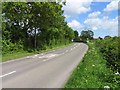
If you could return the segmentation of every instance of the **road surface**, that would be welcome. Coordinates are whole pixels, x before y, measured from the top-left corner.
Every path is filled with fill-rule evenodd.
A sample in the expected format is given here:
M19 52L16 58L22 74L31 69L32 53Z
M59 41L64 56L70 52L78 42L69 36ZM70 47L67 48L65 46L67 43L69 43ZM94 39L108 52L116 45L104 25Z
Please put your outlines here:
M74 43L73 45L60 49L54 50L46 53L38 54L32 56L28 56L20 59L10 61L2 63L2 74L0 77L1 79L2 77L2 88L62 88L68 79L72 72L82 59L84 55L88 49L88 47L86 44L80 43Z

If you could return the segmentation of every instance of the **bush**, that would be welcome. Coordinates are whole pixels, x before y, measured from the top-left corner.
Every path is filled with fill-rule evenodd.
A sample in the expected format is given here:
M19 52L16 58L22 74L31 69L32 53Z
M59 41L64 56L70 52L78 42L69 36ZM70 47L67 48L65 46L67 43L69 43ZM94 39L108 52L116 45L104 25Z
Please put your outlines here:
M118 71L120 74L120 56L119 47L119 43L120 37L111 37L113 38L109 38L102 40L97 40L96 42L96 46L97 46L104 57L104 59L108 60L107 61L107 65L113 69L114 71Z
M11 53L16 52L22 50L23 50L23 46L21 42L15 43L13 43L9 40L2 40L2 53L3 55L7 53Z

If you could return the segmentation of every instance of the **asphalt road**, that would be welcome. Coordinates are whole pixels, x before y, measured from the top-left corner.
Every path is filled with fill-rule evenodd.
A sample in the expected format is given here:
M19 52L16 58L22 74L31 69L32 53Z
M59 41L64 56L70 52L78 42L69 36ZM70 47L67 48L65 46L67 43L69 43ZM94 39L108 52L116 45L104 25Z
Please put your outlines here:
M68 79L72 72L82 59L88 48L89 47L85 44L81 43L75 43L71 46L69 46L64 48L51 51L46 53L38 54L31 56L29 56L15 60L10 61L3 63L2 64L2 74L0 77L1 79L2 77L2 88L62 88Z

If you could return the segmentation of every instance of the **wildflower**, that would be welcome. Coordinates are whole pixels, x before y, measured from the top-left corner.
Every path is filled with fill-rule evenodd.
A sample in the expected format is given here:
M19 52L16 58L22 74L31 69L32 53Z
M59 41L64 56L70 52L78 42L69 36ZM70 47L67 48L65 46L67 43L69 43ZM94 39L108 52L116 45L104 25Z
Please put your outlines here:
M116 75L120 75L118 71L114 74Z
M104 86L104 88L109 89L111 87L107 86Z
M94 67L96 65L91 65Z
M87 68L84 69L87 70Z

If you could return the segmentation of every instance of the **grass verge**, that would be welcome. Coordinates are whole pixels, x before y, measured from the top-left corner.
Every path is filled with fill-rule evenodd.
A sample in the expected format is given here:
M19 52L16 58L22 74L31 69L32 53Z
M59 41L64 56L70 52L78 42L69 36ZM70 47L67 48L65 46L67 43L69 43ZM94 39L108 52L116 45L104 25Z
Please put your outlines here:
M72 43L65 45L55 46L52 48L47 48L46 50L36 51L33 52L21 51L10 53L8 53L4 55L2 55L2 62L4 62L10 60L19 58L32 55L37 54L38 54L46 52L53 50L56 50L57 49L66 47L72 45L74 43Z
M120 85L115 80L111 82L111 80L113 80L115 75L112 70L109 69L111 68L107 68L106 63L106 59L105 61L97 48L96 48L94 43L89 43L88 46L89 44L89 49L87 53L84 57L82 61L73 72L67 83L66 83L64 87L67 88L104 88L106 85L106 87L115 88L120 88Z

